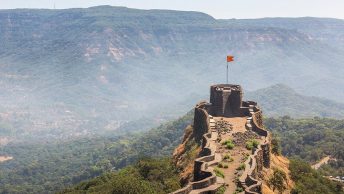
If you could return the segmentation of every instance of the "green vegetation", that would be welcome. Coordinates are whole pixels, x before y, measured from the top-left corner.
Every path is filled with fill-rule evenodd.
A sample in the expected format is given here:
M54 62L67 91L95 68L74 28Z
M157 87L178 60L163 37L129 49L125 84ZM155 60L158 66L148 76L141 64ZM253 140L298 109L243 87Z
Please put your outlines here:
M229 154L225 154L223 158L223 160L227 161L228 162L233 162L234 160Z
M320 170L325 175L340 176L344 176L344 146L343 142L344 136L344 120L339 120L324 118L318 118L318 117L307 119L293 119L287 116L283 117L277 118L269 118L265 120L266 127L272 131L280 140L282 148L282 154L288 157L297 157L309 162L314 163L326 156L331 156L337 159L337 161L331 161L328 165L324 165Z
M310 165L305 162L301 160L291 160L289 168L290 169L291 177L295 183L295 187L292 191L291 193L294 194L312 194L316 193L327 194L343 194L342 185L339 183L335 183L326 178L325 178L318 172L312 169L311 169Z
M225 154L223 158L223 159L227 160L231 158L229 154Z
M247 161L250 155L251 154L245 153L243 160L243 161Z
M244 170L246 166L245 163L241 163L240 166L235 170L240 170L238 171L243 170Z
M280 144L280 140L275 137L274 136L271 140L271 153L276 155L280 155L281 153L281 149L282 149Z
M232 140L227 140L223 142L222 141L222 145L225 145L227 149L233 149L235 146Z
M0 149L0 155L10 155L16 159L0 164L0 193L9 193L13 194L20 193L51 193L62 189L70 185L75 184L100 175L115 169L119 169L134 163L142 156L163 157L170 157L173 150L179 144L184 133L185 127L192 122L193 113L192 112L179 119L167 123L149 131L141 134L130 134L121 136L109 137L96 136L91 138L69 141L47 144L34 143L16 144L11 144Z
M222 186L217 190L216 194L224 194L226 190L226 187L225 186Z
M167 159L159 159L161 160L145 158L138 161L135 165L126 167L118 172L107 173L90 181L83 182L71 188L65 190L60 193L64 193L100 193L109 194L116 193L130 194L132 193L155 194L169 193L176 190L180 188L178 175L173 167L172 163Z
M216 167L215 166L214 171L217 177L218 176L219 177L224 178L225 176L222 170Z
M11 155L16 159L0 164L0 193L50 193L67 186L134 163L143 155L156 157L169 156L182 137L185 125L191 123L192 117L162 126L143 134L130 134L126 136L106 136L121 133L115 130L118 123L148 115L149 120L145 119L124 129L142 130L150 126L151 121L169 118L165 113L170 112L177 115L188 109L208 86L209 80L215 80L218 74L216 66L222 59L223 48L236 49L246 66L237 66L239 73L232 78L249 77L243 84L257 89L276 83L295 83L295 87L313 94L326 96L339 100L343 100L344 92L340 90L344 82L342 77L343 45L336 37L343 37L343 20L308 18L289 19L235 20L217 20L203 13L154 10L139 10L120 7L101 6L87 9L51 10L0 10L0 57L1 73L0 82L4 87L0 87L1 101L0 109L4 116L0 122L0 135L17 140L0 149L1 155ZM297 125L281 123L281 142L283 153L292 156L296 155L308 161L315 161L325 155L333 155L338 159L322 169L327 172L343 174L343 148L339 140L342 136L343 127L329 123L322 127L322 121L299 121ZM343 117L343 104L323 99L299 95L285 86L277 85L274 92L259 90L251 99L258 100L269 115L289 114L295 116L324 116ZM190 143L191 151L188 155L191 160L195 155L196 149ZM267 35L271 41L255 41ZM150 191L150 186L142 181L142 187ZM108 126L111 131L104 136L104 131ZM315 75L322 71L322 77L303 75ZM225 37L234 37L229 41L223 41ZM293 82L298 78L302 78L303 82ZM43 130L36 123L45 125ZM232 149L235 144L230 144L227 148ZM281 58L289 58L281 63ZM203 63L194 63L195 59ZM283 69L284 75L279 74ZM253 52L240 52L249 50Z
M228 168L228 164L223 162L219 162L221 163L218 163L217 167L220 168Z
M235 192L232 194L238 194L243 192L244 191L242 187L237 187Z
M259 142L257 140L253 139L254 140L250 140L246 142L246 147L248 150L252 150L254 148L258 148Z
M287 180L287 176L285 172L279 169L273 169L273 173L272 177L269 178L268 183L268 184L273 190L274 192L276 189L280 192L278 193L284 193L282 192L286 189L286 185L285 183Z

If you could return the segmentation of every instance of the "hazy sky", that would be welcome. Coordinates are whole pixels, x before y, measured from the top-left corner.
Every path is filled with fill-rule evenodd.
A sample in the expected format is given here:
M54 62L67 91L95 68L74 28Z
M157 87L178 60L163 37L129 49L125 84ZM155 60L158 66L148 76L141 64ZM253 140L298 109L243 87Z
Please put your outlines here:
M299 17L306 16L339 18L344 19L344 0L0 0L0 9L27 8L53 8L55 3L56 8L60 9L64 8L81 7L87 7L101 5L126 6L131 8L150 9L165 9L182 10L199 11L207 13L216 18L250 18L273 17Z

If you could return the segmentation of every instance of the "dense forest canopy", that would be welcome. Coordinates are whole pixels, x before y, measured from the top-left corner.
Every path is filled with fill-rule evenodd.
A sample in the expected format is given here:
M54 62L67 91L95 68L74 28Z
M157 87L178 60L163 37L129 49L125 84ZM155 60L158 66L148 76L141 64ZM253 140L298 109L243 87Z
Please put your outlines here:
M160 157L170 157L173 150L180 142L187 125L191 124L193 117L193 111L174 121L172 121L144 133L135 134L135 133L112 137L107 137L101 136L51 144L43 144L37 143L8 145L0 149L0 155L12 155L14 159L4 163L0 163L1 170L0 173L0 193L40 193L44 192L51 193L64 188L71 184L75 184L113 170L117 170L135 162L141 157L145 156Z
M323 172L328 175L339 176L344 176L344 143L343 145L344 137L344 120L340 120L316 117L315 118L301 119L294 119L288 116L275 118L266 118L265 123L266 127L274 133L280 139L282 147L282 153L288 157L297 157L309 162L314 163L326 156L330 156L336 159L336 161L331 161L328 165L324 165Z

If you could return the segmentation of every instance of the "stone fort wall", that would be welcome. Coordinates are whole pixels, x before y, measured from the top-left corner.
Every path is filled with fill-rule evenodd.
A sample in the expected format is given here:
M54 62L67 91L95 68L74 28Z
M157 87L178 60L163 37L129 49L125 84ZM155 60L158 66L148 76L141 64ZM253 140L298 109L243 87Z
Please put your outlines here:
M211 132L210 121L212 117L208 114L209 106L206 102L202 102L197 104L195 108L194 123L194 130L198 131L198 130L202 133L198 133L202 138L202 150L200 153L200 157L195 160L194 165L194 181L190 183L184 187L172 193L173 194L187 194L194 190L199 189L203 189L202 193L206 194L211 193L215 193L222 186L220 185L213 187L209 187L214 184L222 178L217 177L213 171L208 169L208 166L213 165L217 165L218 161L215 160L215 149L210 146L210 141L212 134ZM198 136L194 138L199 138Z
M245 163L245 169L243 173L239 179L239 183L244 190L244 194L258 194L262 193L262 183L259 178L264 166L266 168L270 168L270 135L268 131L264 128L262 120L262 113L258 106L250 105L249 109L250 117L247 118L246 128L250 130L254 131L261 136L265 137L264 143L258 146L258 148L252 151L252 155L250 155L248 159Z
M247 161L245 163L245 170L239 179L239 183L244 190L244 194L260 194L262 191L262 183L259 179L260 174L263 169L263 167L268 168L270 167L270 136L268 131L264 128L262 120L262 112L255 101L242 101L242 97L243 95L241 86L238 85L222 84L210 86L210 103L202 102L196 105L194 119L194 130L197 131L195 138L198 139L202 138L202 150L200 153L200 157L195 160L194 165L194 181L183 188L172 193L175 194L187 194L196 189L202 189L202 193L216 193L220 186L216 187L210 187L217 182L221 182L221 178L216 177L215 173L208 169L208 166L215 165L220 161L215 161L215 154L216 148L210 146L209 142L212 137L212 128L210 124L212 116L227 117L247 117L246 128L255 132L265 139L263 144L259 145L257 149L253 150Z

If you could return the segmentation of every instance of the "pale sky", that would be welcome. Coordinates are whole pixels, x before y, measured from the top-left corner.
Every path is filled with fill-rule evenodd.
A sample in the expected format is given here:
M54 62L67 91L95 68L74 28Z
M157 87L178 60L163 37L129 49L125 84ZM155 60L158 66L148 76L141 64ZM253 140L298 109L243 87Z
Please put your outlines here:
M0 0L0 9L29 8L54 8L54 3L57 9L83 7L83 8L100 5L124 6L126 7L144 9L168 9L175 10L200 11L208 14L216 18L226 19L233 18L251 18L274 17L302 17L306 16L317 17L327 17L344 19L344 0Z

